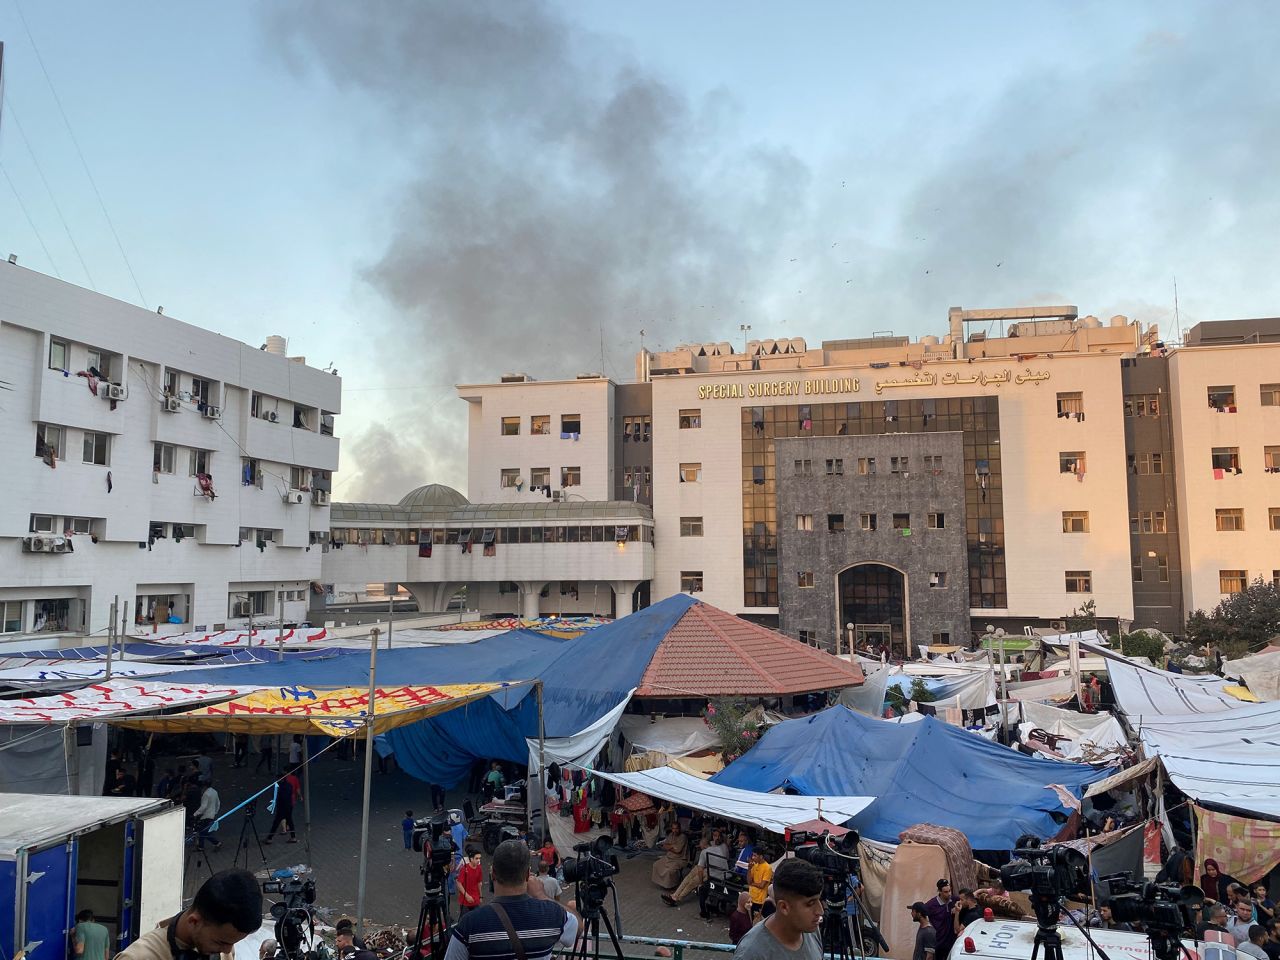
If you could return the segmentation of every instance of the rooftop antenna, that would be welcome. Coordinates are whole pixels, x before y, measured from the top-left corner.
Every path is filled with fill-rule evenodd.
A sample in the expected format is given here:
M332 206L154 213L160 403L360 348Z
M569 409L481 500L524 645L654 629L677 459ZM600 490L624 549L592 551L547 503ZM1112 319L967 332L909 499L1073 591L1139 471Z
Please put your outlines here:
M1179 307L1176 275L1173 275L1173 291L1175 315L1175 327L1180 331L1181 329Z

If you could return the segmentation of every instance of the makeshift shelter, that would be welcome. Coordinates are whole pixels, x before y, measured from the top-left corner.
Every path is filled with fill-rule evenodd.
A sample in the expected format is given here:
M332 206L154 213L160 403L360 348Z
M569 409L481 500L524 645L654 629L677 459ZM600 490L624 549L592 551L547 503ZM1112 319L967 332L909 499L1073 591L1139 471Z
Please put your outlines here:
M1119 721L1110 713L1085 714L1031 701L1023 701L1022 706L1023 721L1019 726L1019 733L1024 743L1033 729L1039 729L1055 736L1067 738L1071 743L1059 747L1058 752L1067 759L1076 760L1086 759L1086 754L1093 755L1126 747L1129 739Z
M750 751L711 779L714 783L757 791L784 789L805 795L870 796L880 798L853 822L870 839L892 842L908 827L923 822L964 831L974 849L1009 849L1023 833L1050 840L1063 832L1087 785L1108 775L1109 769L1024 756L931 717L903 725L869 718L840 705L805 718L783 722L772 728Z
M1230 678L1242 680L1259 700L1266 701L1280 700L1280 652L1269 648L1268 650L1238 659L1224 662L1221 669L1223 675Z

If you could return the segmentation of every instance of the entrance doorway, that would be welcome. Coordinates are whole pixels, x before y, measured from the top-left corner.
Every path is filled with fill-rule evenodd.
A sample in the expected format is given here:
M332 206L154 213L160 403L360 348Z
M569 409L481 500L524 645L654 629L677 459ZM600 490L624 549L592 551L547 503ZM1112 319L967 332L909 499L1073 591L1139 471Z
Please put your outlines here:
M848 568L839 574L838 586L841 626L852 625L856 645L865 651L869 644L877 644L892 657L910 658L907 635L906 608L906 575L902 572L885 564L865 563Z

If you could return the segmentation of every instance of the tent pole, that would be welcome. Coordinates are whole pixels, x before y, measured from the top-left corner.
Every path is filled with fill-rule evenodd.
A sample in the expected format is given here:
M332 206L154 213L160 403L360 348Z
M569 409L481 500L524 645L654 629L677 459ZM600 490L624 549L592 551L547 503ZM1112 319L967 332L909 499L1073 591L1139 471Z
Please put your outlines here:
M364 933L364 923L371 784L376 688L376 655L380 630L375 626L370 632L369 690L365 726L365 759L363 779L363 798L361 824L357 905L357 933L362 937Z
M310 812L311 808L309 748L308 736L304 734L302 742L302 775L304 818L304 832L307 839L308 852L310 849Z
M541 839L544 844L547 836L548 824L546 806L546 778L544 704L543 699L543 681L540 679L535 682L535 689L537 700L539 746L538 751L538 781L536 785L539 808L542 812L541 821ZM535 785L529 785L531 792ZM530 809L528 802L525 808Z

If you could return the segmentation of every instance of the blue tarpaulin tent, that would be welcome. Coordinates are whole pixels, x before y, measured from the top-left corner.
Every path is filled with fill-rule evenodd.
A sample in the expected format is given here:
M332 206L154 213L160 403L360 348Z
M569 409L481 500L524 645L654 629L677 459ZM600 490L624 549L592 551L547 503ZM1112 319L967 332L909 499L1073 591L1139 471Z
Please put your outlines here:
M783 788L805 795L877 796L878 800L852 822L868 839L896 843L902 830L923 822L964 831L974 849L993 850L1010 849L1023 833L1047 839L1058 834L1070 813L1053 786L1060 787L1078 800L1087 785L1115 771L1109 769L1027 756L931 717L904 724L864 716L840 705L805 718L785 721L771 728L756 746L711 779L717 784L765 792Z
M376 678L379 686L527 680L542 679L545 733L548 738L567 737L584 729L620 703L637 686L664 635L696 600L682 593L617 621L595 628L569 641L531 631L515 630L467 644L379 651ZM538 737L537 708L529 688L522 686L386 734L401 766L415 777L434 783L453 784L466 774L475 758L499 758L524 765L528 755L526 739ZM302 663L267 663L219 669L218 683L263 685L360 686L368 684L368 659L360 656ZM181 682L208 675L175 673L164 679Z

